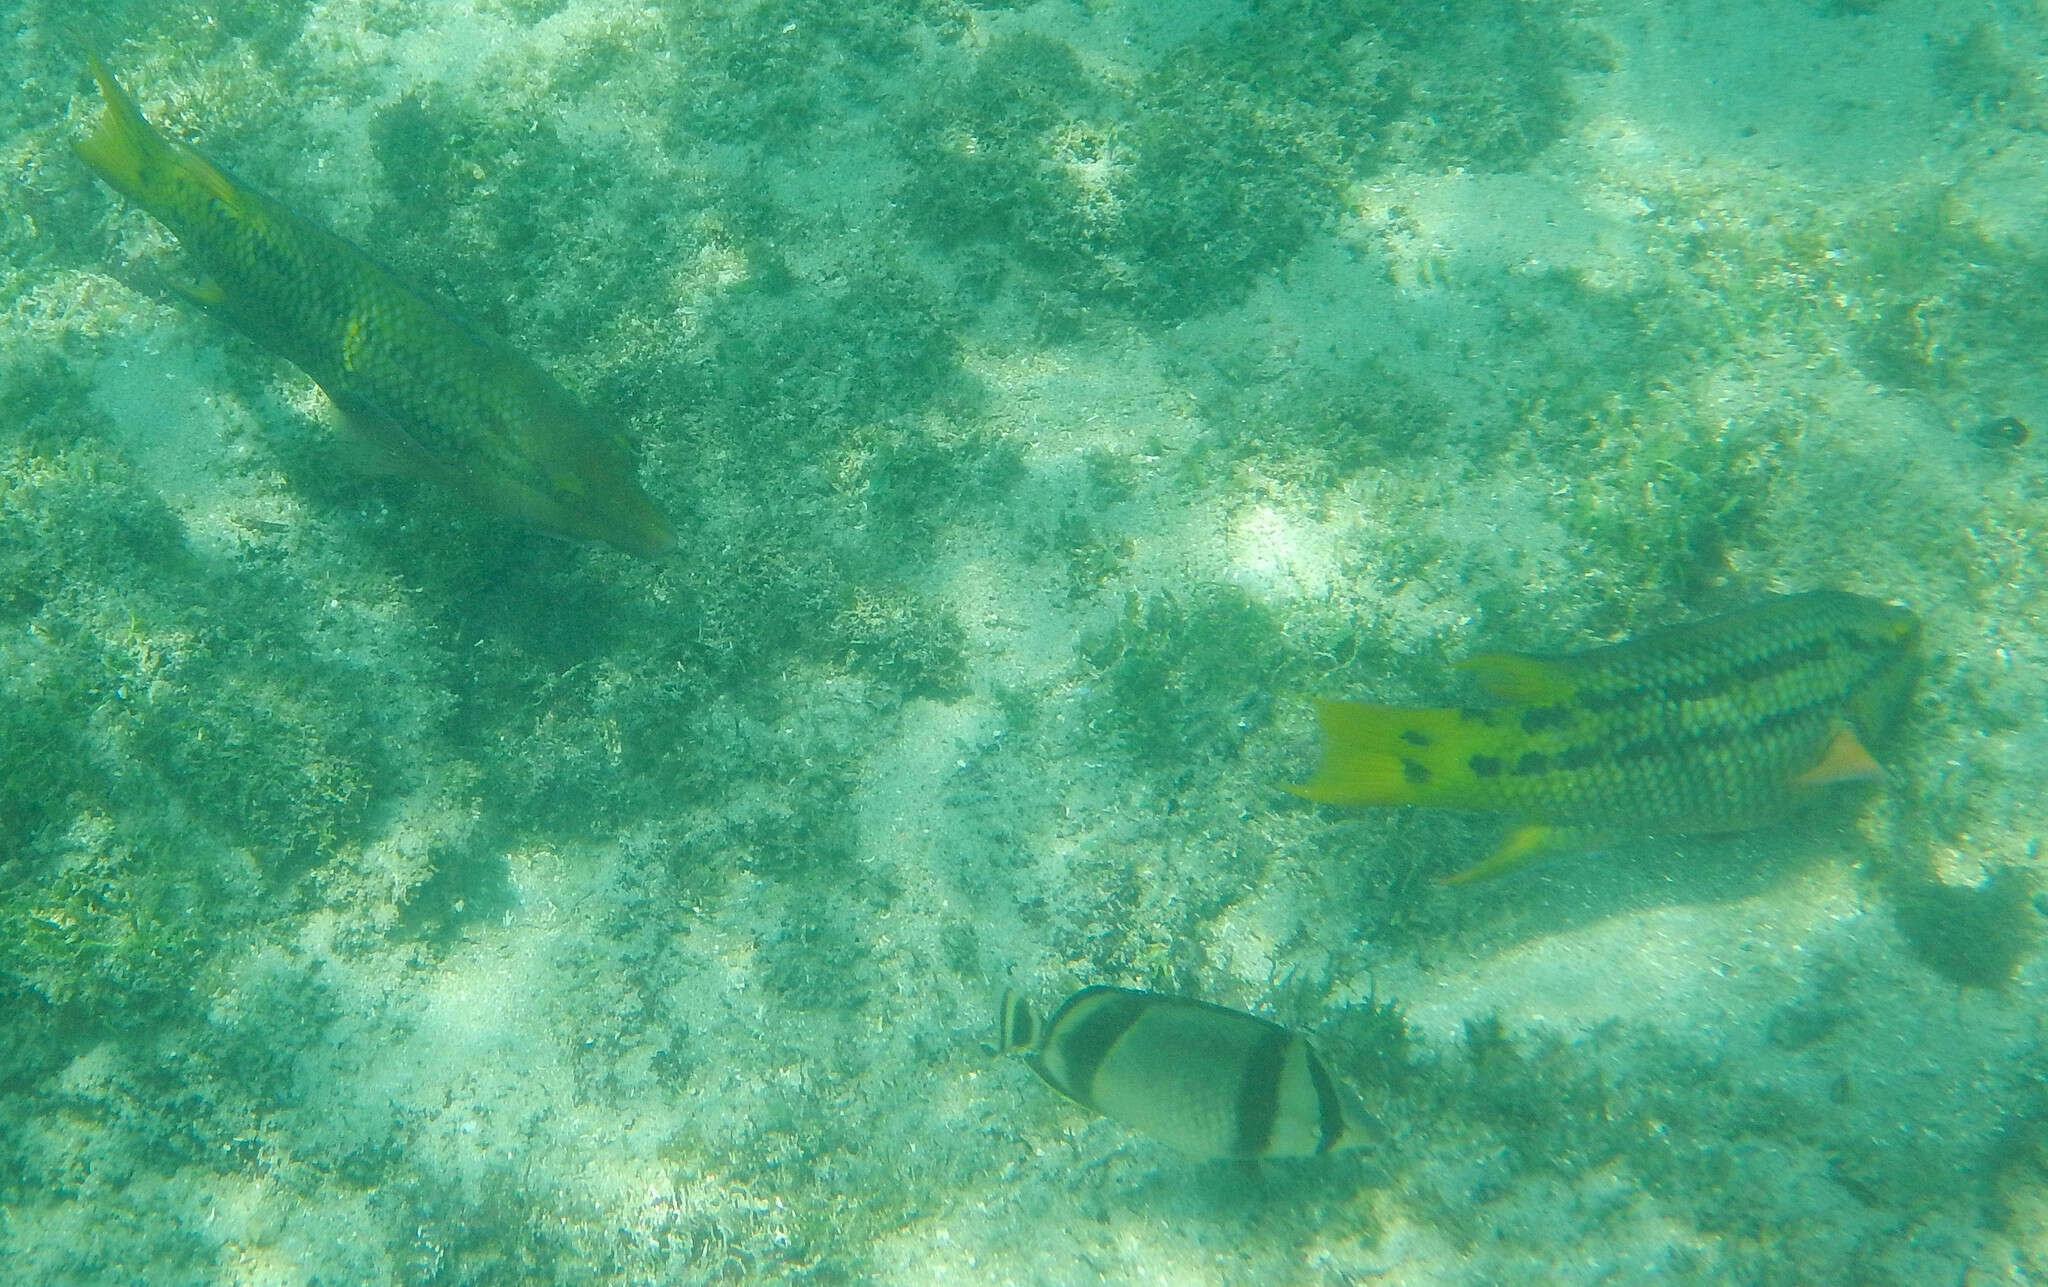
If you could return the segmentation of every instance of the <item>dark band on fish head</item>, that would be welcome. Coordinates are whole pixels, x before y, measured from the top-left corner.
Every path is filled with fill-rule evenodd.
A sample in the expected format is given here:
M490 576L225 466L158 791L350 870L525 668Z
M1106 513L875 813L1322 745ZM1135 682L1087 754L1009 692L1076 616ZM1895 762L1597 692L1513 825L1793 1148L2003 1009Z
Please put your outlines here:
M1035 1047L1038 1041L1039 1027L1037 1019L1028 1002L1014 990L1006 988L1002 994L999 1006L997 1041L998 1053L1004 1053Z
M1269 1149L1281 1104L1282 1078L1289 1051L1298 1038L1284 1029L1269 1027L1246 1054L1234 1108L1235 1134L1229 1156L1249 1158L1263 1156Z
M1082 990L1069 999L1047 1025L1045 1045L1037 1059L1038 1071L1051 1085L1085 1106L1100 1112L1092 1086L1097 1073L1121 1039L1158 1000L1153 996L1119 988L1098 986Z

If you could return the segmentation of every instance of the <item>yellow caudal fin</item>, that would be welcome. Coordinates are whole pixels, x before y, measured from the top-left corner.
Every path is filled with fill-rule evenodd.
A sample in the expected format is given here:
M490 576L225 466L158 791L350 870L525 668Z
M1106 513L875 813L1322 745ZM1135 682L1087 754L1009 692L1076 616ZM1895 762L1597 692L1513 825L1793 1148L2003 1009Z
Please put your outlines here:
M148 190L147 175L152 165L161 165L169 159L167 144L146 121L134 101L115 80L96 55L88 54L88 67L101 92L105 107L92 135L73 144L77 153L99 177L131 199L146 203Z
M232 202L240 196L236 188L221 172L189 148L164 138L149 124L130 95L119 84L96 55L88 54L88 67L102 94L104 109L91 135L74 143L75 152L103 181L148 210L162 201L170 183L178 179L195 182L220 199Z
M1458 804L1464 776L1456 773L1453 757L1469 754L1470 735L1458 711L1447 708L1406 708L1347 701L1318 700L1316 714L1323 741L1322 761L1308 781L1283 788L1315 802L1352 805Z
M1576 687L1570 675L1569 659L1542 658L1523 654L1497 652L1478 654L1454 663L1454 668L1470 672L1486 691L1501 700L1520 705L1548 705L1570 699Z

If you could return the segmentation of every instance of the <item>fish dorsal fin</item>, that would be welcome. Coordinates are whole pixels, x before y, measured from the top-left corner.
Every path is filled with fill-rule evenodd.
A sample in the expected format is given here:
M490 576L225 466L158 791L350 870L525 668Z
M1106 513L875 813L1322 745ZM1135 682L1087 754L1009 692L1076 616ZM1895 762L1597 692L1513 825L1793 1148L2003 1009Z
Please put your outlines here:
M239 215L246 215L248 203L246 192L209 160L190 147L173 142L186 161L189 174L212 196L221 202L223 206Z
M1819 762L1792 779L1795 785L1817 787L1849 782L1882 781L1884 769L1859 742L1853 731L1845 728L1835 732Z
M1489 652L1477 654L1454 663L1454 668L1470 673L1488 693L1504 701L1525 705L1544 705L1564 701L1572 696L1577 687L1570 674L1569 659L1540 657L1517 653Z

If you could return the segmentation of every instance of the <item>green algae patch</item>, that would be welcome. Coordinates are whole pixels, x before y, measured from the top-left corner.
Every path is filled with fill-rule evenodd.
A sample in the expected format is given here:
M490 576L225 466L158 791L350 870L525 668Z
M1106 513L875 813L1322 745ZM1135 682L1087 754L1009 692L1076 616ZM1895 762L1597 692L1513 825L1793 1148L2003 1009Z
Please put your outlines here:
M1449 11L1374 3L1286 5L1190 38L1142 72L1085 63L1070 46L1027 30L995 39L903 121L904 149L917 178L902 198L916 228L936 246L959 253L971 279L1017 291L1054 336L1084 328L1099 313L1167 324L1234 303L1332 221L1345 188L1392 159L1423 165L1515 166L1556 140L1570 114L1569 75L1600 60L1596 43L1557 7L1494 4Z
M1789 415L1765 415L1747 423L1711 422L1693 413L1676 398L1654 394L1640 413L1617 408L1594 419L1598 428L1585 435L1583 459L1591 463L1582 483L1556 502L1562 524L1598 558L1622 558L1655 588L1684 602L1694 602L1728 581L1734 554L1756 540L1771 488L1783 468L1779 453L1801 430Z
M2011 983L2021 964L2041 947L2041 923L2034 906L2036 879L2028 869L2006 866L1996 869L1981 885L1959 886L1929 880L1901 881L1891 889L1893 921L1920 961L1953 983L1980 988L1999 988Z
M102 786L95 771L84 766L79 724L87 704L75 676L53 674L45 667L26 688L9 682L0 693L0 811L0 852L20 853L35 842L49 821L69 818L80 799Z
M203 678L165 680L172 692L137 717L136 748L196 811L234 840L252 850L266 870L288 877L360 837L369 809L388 779L374 734L335 678L298 666L291 669L224 669Z
M1252 460L1267 474L1311 486L1332 487L1364 471L1412 464L1416 458L1454 451L1480 455L1439 395L1394 364L1370 354L1319 359L1311 354L1291 355L1283 361L1262 352L1256 340L1217 364L1215 377L1201 381L1203 419L1213 427L1192 453L1191 465Z
M1166 759L1188 762L1233 756L1266 720L1273 690L1298 659L1273 612L1234 586L1203 586L1183 594L1128 595L1121 617L1110 628L1081 640L1078 655L1095 675L1093 726L1135 761L1152 766Z
M946 608L929 600L876 588L861 588L830 619L827 629L833 652L853 671L871 675L882 689L902 697L924 695L942 697L959 694L966 675L963 631Z

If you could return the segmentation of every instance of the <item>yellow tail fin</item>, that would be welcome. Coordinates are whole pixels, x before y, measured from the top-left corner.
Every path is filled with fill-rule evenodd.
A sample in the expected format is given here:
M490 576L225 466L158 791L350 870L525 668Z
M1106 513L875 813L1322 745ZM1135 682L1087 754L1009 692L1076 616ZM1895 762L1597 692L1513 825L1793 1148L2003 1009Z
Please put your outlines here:
M152 166L161 166L169 159L165 142L148 123L131 97L114 79L96 55L88 54L88 68L100 88L105 107L92 135L74 144L75 151L95 173L111 186L138 203L146 203L149 191L148 175Z
M149 124L130 95L120 85L96 55L88 54L88 67L101 92L105 107L92 135L73 144L77 155L105 182L152 213L160 210L173 182L180 179L196 183L221 200L232 203L240 196L236 187L220 171L188 147L163 137Z
M1323 754L1318 768L1308 781L1283 788L1310 801L1335 804L1395 805L1463 803L1469 775L1456 772L1455 755L1469 753L1471 736L1457 710L1448 708L1405 708L1347 701L1318 700L1315 713L1323 736Z

